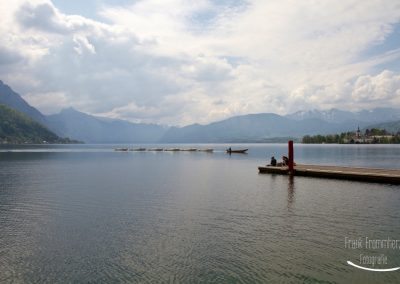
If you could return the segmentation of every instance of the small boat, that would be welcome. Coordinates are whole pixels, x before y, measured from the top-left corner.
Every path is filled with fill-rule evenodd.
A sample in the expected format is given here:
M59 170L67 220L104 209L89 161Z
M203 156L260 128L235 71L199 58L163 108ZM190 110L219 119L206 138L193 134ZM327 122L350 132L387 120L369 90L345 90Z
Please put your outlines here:
M128 148L115 148L114 151L121 151L125 152L128 151Z
M249 150L247 149L240 149L236 150L228 149L225 151L229 154L234 153L241 153L243 154L247 152Z
M134 149L130 149L130 151L146 151L146 148L136 148Z
M178 148L172 148L168 149L165 149L165 151L180 151L180 149Z

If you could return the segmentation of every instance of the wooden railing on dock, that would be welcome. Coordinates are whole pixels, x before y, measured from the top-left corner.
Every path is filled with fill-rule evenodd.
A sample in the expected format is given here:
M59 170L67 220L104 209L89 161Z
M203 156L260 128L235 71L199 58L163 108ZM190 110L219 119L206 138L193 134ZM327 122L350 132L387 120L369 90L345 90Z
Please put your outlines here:
M312 177L327 178L362 181L369 182L400 184L400 169L386 169L364 168L334 166L313 165L296 165L291 172L288 167L282 167L264 166L258 168L260 173L283 174L291 174L297 176L307 176Z

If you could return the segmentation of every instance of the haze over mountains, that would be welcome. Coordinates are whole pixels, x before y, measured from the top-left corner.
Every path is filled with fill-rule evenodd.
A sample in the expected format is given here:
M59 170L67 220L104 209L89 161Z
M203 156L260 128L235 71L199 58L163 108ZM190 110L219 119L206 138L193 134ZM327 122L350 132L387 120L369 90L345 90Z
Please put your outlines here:
M301 111L284 116L270 113L253 114L238 116L205 125L194 124L183 127L169 127L152 124L132 123L127 121L98 117L83 113L71 108L65 109L57 114L46 116L31 106L9 87L0 80L0 103L23 113L38 122L44 125L61 137L67 137L88 143L179 143L246 142L265 142L284 141L289 138L299 138L305 135L328 134L354 130L358 127L363 128L388 122L395 128L400 120L400 109L382 108L352 112L335 109L323 111L318 110L306 111Z
M89 143L122 143L126 142L137 143L159 142L168 128L153 124L143 124L133 123L122 120L110 119L93 116L80 112L72 108L68 108L63 110L57 114L47 116L47 123L48 127L60 135L71 137L80 137L76 139Z

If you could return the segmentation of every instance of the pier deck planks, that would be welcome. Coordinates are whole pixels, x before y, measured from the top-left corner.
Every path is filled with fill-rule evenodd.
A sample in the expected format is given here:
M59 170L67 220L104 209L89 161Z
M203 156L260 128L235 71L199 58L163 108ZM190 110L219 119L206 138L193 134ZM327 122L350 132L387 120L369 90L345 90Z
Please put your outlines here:
M349 167L335 166L313 165L308 165L300 164L295 166L293 175L298 176L307 176L312 177L327 178L351 180L356 180L361 181L383 183L400 184L400 169L385 169L367 168ZM259 173L284 174L290 174L287 167L280 167L264 166L259 168Z

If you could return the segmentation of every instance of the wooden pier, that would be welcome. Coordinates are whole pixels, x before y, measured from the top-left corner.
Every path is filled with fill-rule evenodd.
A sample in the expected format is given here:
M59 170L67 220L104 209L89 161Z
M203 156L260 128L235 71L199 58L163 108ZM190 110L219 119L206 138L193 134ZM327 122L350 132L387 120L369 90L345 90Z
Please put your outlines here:
M294 166L291 172L288 167L263 166L258 168L260 173L280 174L287 175L301 176L336 179L350 180L381 183L400 184L400 169L387 169L365 168L346 167L334 166L312 165L303 165L301 164Z

